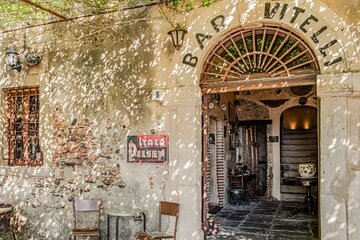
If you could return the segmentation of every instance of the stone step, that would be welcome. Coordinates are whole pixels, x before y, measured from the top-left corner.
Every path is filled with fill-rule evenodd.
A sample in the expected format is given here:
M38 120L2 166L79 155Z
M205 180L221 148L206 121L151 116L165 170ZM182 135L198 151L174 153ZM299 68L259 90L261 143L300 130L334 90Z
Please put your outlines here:
M282 152L281 150L281 157L302 157L302 158L306 157L310 159L314 156L317 156L317 150L301 151L287 151L283 150Z
M285 185L281 185L281 193L291 193L306 194L306 188L303 186L299 186Z
M309 163L316 163L317 161L317 159L306 157L285 157L285 156L281 158L281 163L285 165L286 164L292 164Z
M317 145L304 145L300 144L290 145L283 145L285 144L281 145L281 150L284 151L312 151L317 150Z
M306 134L315 133L315 134L317 133L317 129L316 128L312 129L285 129L286 128L282 129L283 134Z
M291 193L281 193L281 201L296 201L294 202L304 201L305 194L301 194L297 193L299 194Z
M317 134L310 133L310 134L283 134L282 136L282 140L281 138L282 142L284 140L301 139L317 139Z
M282 144L287 145L317 145L317 139L313 139L311 138L309 139L283 139Z

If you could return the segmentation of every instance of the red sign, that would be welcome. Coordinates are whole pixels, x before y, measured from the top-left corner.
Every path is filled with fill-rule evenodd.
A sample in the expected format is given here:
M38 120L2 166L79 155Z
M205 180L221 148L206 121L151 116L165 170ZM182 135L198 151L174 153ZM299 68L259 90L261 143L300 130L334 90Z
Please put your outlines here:
M128 162L136 162L157 163L161 163L165 162L168 158L168 135L138 135L136 136L128 136L127 142L128 148Z

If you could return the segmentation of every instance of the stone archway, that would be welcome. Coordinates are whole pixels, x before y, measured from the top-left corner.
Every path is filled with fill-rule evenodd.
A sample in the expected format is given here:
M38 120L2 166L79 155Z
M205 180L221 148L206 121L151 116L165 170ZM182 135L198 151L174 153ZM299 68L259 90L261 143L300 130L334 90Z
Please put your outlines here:
M253 28L238 28L233 30L220 41L216 45L206 59L203 68L200 84L203 92L223 92L244 90L244 88L257 89L271 88L273 85L286 79L288 80L288 85L302 85L308 83L313 85L319 70L317 60L313 52L307 44L298 35L283 27L265 23ZM271 86L267 86L267 82L271 82Z
M186 119L175 119L169 122L179 123L184 120L183 125L188 129L197 129L190 134L186 134L187 143L192 144L192 152L201 153L201 117L199 113L201 106L201 91L199 87L204 63L209 54L222 37L240 26L244 29L258 27L260 22L278 25L284 27L302 38L314 52L315 56L318 61L320 75L310 81L318 84L317 93L321 108L319 114L322 119L331 118L337 118L333 121L344 123L351 120L347 118L343 121L335 113L331 112L333 104L341 105L339 109L347 109L345 102L347 98L343 94L351 94L352 90L360 91L352 82L358 75L351 73L340 73L359 69L359 54L353 42L353 35L346 23L329 8L321 2L317 0L310 2L301 2L297 1L280 3L268 1L259 1L252 3L242 0L238 1L218 1L208 8L189 15L186 20L187 26L189 31L182 49L174 54L172 61L170 78L174 79L175 87L169 91L169 96L180 95L182 100L168 101L172 112L181 114L189 112L196 117L197 121L189 123ZM187 166L189 157L195 162L191 169L187 168L192 174L192 183L185 184L180 181L174 181L174 188L183 193L179 197L180 202L185 204L182 211L189 213L196 213L194 219L190 221L180 218L179 232L180 240L196 236L194 240L202 238L196 234L201 227L201 185L196 184L201 180L201 154L188 154L189 150L173 145L172 149L178 158L177 165L182 166ZM335 205L339 203L341 216L345 216L346 209L344 203L335 193L331 195L327 189L323 194L324 199L330 196L331 202L322 205L321 210L325 209L322 218L322 233L333 232L340 228L342 218L327 226L325 214L333 214L326 209L334 209ZM336 132L329 137L324 135L320 162L322 157L328 157L335 161L335 155L330 155L325 149L331 144L330 137L347 137L345 133ZM329 129L324 124L320 124L320 135L330 134ZM187 204L189 199L194 199L194 193L199 193L195 199L196 204ZM341 230L339 236L346 234L346 230ZM285 78L281 85L288 84ZM347 151L341 149L342 154ZM326 184L326 189L330 188Z
M308 85L315 85L316 81L316 76L319 72L319 67L318 62L313 51L303 39L289 29L278 25L266 23L258 23L255 27L249 28L239 27L232 30L218 39L212 50L205 59L201 74L200 86L204 94L277 88ZM272 180L274 188L280 187L280 178L278 177L280 170L280 164L271 164L273 166L271 174L275 176ZM208 155L207 151L208 147L203 147L203 167L208 173ZM203 221L206 222L207 208L207 198L203 198ZM280 152L280 144L273 144L274 152ZM203 182L204 195L208 190L209 183ZM205 131L202 139L208 139L207 132ZM204 122L204 126L209 126L209 122ZM203 119L209 119L206 115ZM205 116L208 111L204 111ZM207 141L203 142L207 146ZM281 196L274 196L278 198Z

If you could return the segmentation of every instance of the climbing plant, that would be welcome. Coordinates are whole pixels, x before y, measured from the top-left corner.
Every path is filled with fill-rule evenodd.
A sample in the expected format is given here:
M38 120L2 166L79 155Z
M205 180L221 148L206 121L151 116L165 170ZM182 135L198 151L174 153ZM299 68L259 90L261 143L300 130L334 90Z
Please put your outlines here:
M170 1L175 8L176 8L180 6L183 7L188 10L194 8L194 6L198 3L200 3L202 7L207 7L211 5L211 3L217 0L203 0L199 1L193 0L172 0Z
M53 11L68 18L78 17L79 16L88 15L117 10L129 7L138 6L155 3L155 4L159 4L176 11L188 11L194 8L201 7L207 7L217 0L32 0L33 4L38 4L45 8ZM46 22L59 20L59 18L48 12L40 10L32 5L19 0L0 0L0 30L9 28L20 27L39 24Z

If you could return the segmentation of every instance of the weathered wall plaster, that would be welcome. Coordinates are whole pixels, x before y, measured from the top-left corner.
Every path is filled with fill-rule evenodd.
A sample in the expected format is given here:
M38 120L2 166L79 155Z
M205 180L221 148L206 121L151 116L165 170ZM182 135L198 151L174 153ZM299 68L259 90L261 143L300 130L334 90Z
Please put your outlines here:
M360 226L357 219L360 203L360 198L358 197L354 188L359 183L359 169L358 165L359 153L359 139L360 135L359 128L359 99L360 93L357 82L360 78L358 73L349 73L345 74L331 74L318 77L318 93L320 100L320 159L320 191L321 221L321 233L323 239L358 239L360 235Z
M71 225L71 197L78 196L102 198L106 207L119 204L142 207L147 211L148 229L155 229L157 224L157 203L163 199L181 202L180 222L178 239L202 239L201 218L201 96L199 85L202 63L214 46L227 32L240 26L246 27L258 22L269 21L281 24L305 38L313 49L319 50L320 45L312 43L311 36L324 22L328 27L329 32L321 37L323 41L338 39L340 47L331 50L327 56L344 56L344 62L335 68L321 67L322 71L330 74L318 77L318 92L321 104L320 118L321 166L321 231L323 239L358 239L359 229L357 218L359 200L353 193L359 176L356 158L358 154L358 100L360 88L360 78L356 72L360 69L358 40L360 36L357 25L359 18L358 11L353 17L332 1L288 1L292 7L296 6L306 9L306 14L301 15L296 23L289 25L290 15L280 21L279 12L270 20L264 20L264 8L266 1L229 1L223 0L206 9L198 8L185 17L189 32L183 48L175 53L166 33L171 27L158 12L157 8L132 10L83 19L70 23L60 23L26 30L27 34L27 45L42 53L44 58L40 66L17 73L7 69L4 58L0 58L0 83L3 88L36 85L40 86L41 111L40 124L41 145L45 160L44 166L39 168L7 167L4 129L6 123L4 115L0 116L1 129L0 142L1 161L0 174L1 199L19 204L22 211L30 219L24 239L28 239L32 236L39 239L66 239ZM170 157L168 163L152 165L126 163L126 134L148 134L154 127L154 121L159 116L165 118L165 126L162 132L170 135ZM7 46L13 42L21 49L23 42L23 30L1 36L0 48L2 57ZM299 26L311 13L320 19L306 34L299 30ZM150 93L153 88L168 89L163 103L150 101ZM273 196L279 196L278 165L274 157L273 166ZM188 52L199 59L196 68L181 63ZM225 26L218 26L220 31L215 30L210 21L220 14L225 16ZM196 32L212 35L212 39L204 41L202 50L195 36ZM104 173L115 176L113 185L108 186L100 179ZM273 144L271 151L275 157L280 154L278 144ZM343 1L349 6L358 6L358 0ZM0 108L4 113L4 97L2 91ZM269 134L279 136L279 129L273 128ZM320 63L324 64L329 58L319 56ZM279 113L270 113L270 117L279 116ZM339 186L345 186L338 192ZM132 235L127 231L126 236Z
M150 134L155 128L155 119L169 117L162 103L151 101L151 92L154 87L168 88L167 84L171 85L171 81L163 81L160 72L168 67L166 61L160 59L159 54L166 55L172 52L166 35L156 34L163 26L167 27L167 23L161 20L156 21L156 26L151 22L159 16L157 12L150 8L121 12L70 22L55 24L5 35L0 49L6 49L9 43L26 33L26 43L44 56L39 67L24 69L19 73L7 69L4 59L0 60L1 87L6 88L28 86L39 86L41 106L40 127L41 148L44 154L44 166L36 168L18 167L7 167L6 134L0 136L1 148L0 172L1 180L1 199L19 206L21 213L29 218L21 239L68 239L68 233L72 224L72 208L71 201L73 197L98 198L102 200L104 208L121 205L146 209L148 229L156 229L157 223L158 204L160 200L170 200L165 195L166 187L169 180L169 162L162 164L140 164L127 162L126 147L127 134ZM142 225L128 217L123 224L120 239L130 239L134 231L141 230ZM5 115L1 115L1 133L5 132L6 122ZM1 109L5 111L4 97L1 92ZM14 41L19 50L22 46L22 40ZM102 232L106 229L105 219L102 215ZM159 133L168 133L163 126Z

